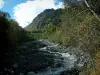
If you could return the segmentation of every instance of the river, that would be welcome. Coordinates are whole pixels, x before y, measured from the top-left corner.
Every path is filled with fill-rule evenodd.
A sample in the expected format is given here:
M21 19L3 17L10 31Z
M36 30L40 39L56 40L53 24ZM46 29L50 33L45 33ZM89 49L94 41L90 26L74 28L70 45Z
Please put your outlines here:
M41 40L30 41L25 43L20 46L17 47L17 51L15 53L12 58L11 65L9 68L10 69L6 68L4 69L7 70L11 73L13 74L11 75L15 75L16 72L16 75L79 75L79 73L83 68L85 64L90 62L90 58L89 54L83 51L78 49L78 48L69 47L65 47L61 45L50 42L51 41L41 39Z

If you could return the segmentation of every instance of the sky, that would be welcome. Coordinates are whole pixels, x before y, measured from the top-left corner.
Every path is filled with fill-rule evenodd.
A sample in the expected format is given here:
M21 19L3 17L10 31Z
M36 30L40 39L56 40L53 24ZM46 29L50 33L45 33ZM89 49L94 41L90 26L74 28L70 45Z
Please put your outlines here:
M19 24L20 26L25 27L30 23L32 22L35 17L46 9L51 9L52 8L56 9L64 7L63 6L63 2L62 1L64 0L0 0L0 10L3 11L10 13L11 18L16 20Z

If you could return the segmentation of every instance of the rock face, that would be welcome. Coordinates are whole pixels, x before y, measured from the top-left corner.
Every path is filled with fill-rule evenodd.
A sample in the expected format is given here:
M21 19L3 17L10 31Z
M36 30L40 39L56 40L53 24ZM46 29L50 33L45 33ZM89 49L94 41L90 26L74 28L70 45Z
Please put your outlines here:
M60 21L60 17L62 10L63 9L56 9L58 10L51 9L47 9L45 10L41 13L35 18L33 20L27 27L24 28L28 31L35 31L39 30L37 31L44 29L46 25L50 24L50 23L54 25L55 25L59 24L61 20Z
M12 61L12 63L11 67L5 69L10 72L9 73L8 75L12 74L15 75L15 74L17 75L21 74L19 75L71 75L75 74L73 75L78 75L81 68L83 67L84 63L88 62L89 56L89 55L81 51L80 51L76 48L69 47L69 48L64 47L57 44L52 43L46 40L38 40L34 41L30 41L18 47L17 48L17 53L16 51L13 57L11 63Z

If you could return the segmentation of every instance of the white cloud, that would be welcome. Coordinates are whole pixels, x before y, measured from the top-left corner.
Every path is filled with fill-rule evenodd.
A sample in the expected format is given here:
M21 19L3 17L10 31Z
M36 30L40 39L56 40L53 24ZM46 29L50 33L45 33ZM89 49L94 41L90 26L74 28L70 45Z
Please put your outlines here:
M0 0L0 10L4 5L4 1L2 0Z
M15 6L13 12L14 10L14 19L19 22L20 26L24 27L30 23L30 21L31 23L33 19L40 13L44 10L46 9L55 8L53 9L61 8L63 4L61 3L63 2L59 2L58 6L57 4L56 6L54 0L35 0L33 1L26 1L25 3L17 4L19 5Z

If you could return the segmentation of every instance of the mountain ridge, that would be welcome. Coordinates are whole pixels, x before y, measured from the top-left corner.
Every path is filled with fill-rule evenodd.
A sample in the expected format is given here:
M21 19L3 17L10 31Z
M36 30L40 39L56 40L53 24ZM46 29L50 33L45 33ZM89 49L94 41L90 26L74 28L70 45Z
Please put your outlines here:
M32 22L27 26L24 28L28 31L34 31L43 30L47 24L48 25L50 23L54 24L55 25L59 24L55 22L59 21L60 23L60 19L61 11L63 9L56 9L58 10L51 9L47 9L45 10L38 15L38 16L34 18Z

